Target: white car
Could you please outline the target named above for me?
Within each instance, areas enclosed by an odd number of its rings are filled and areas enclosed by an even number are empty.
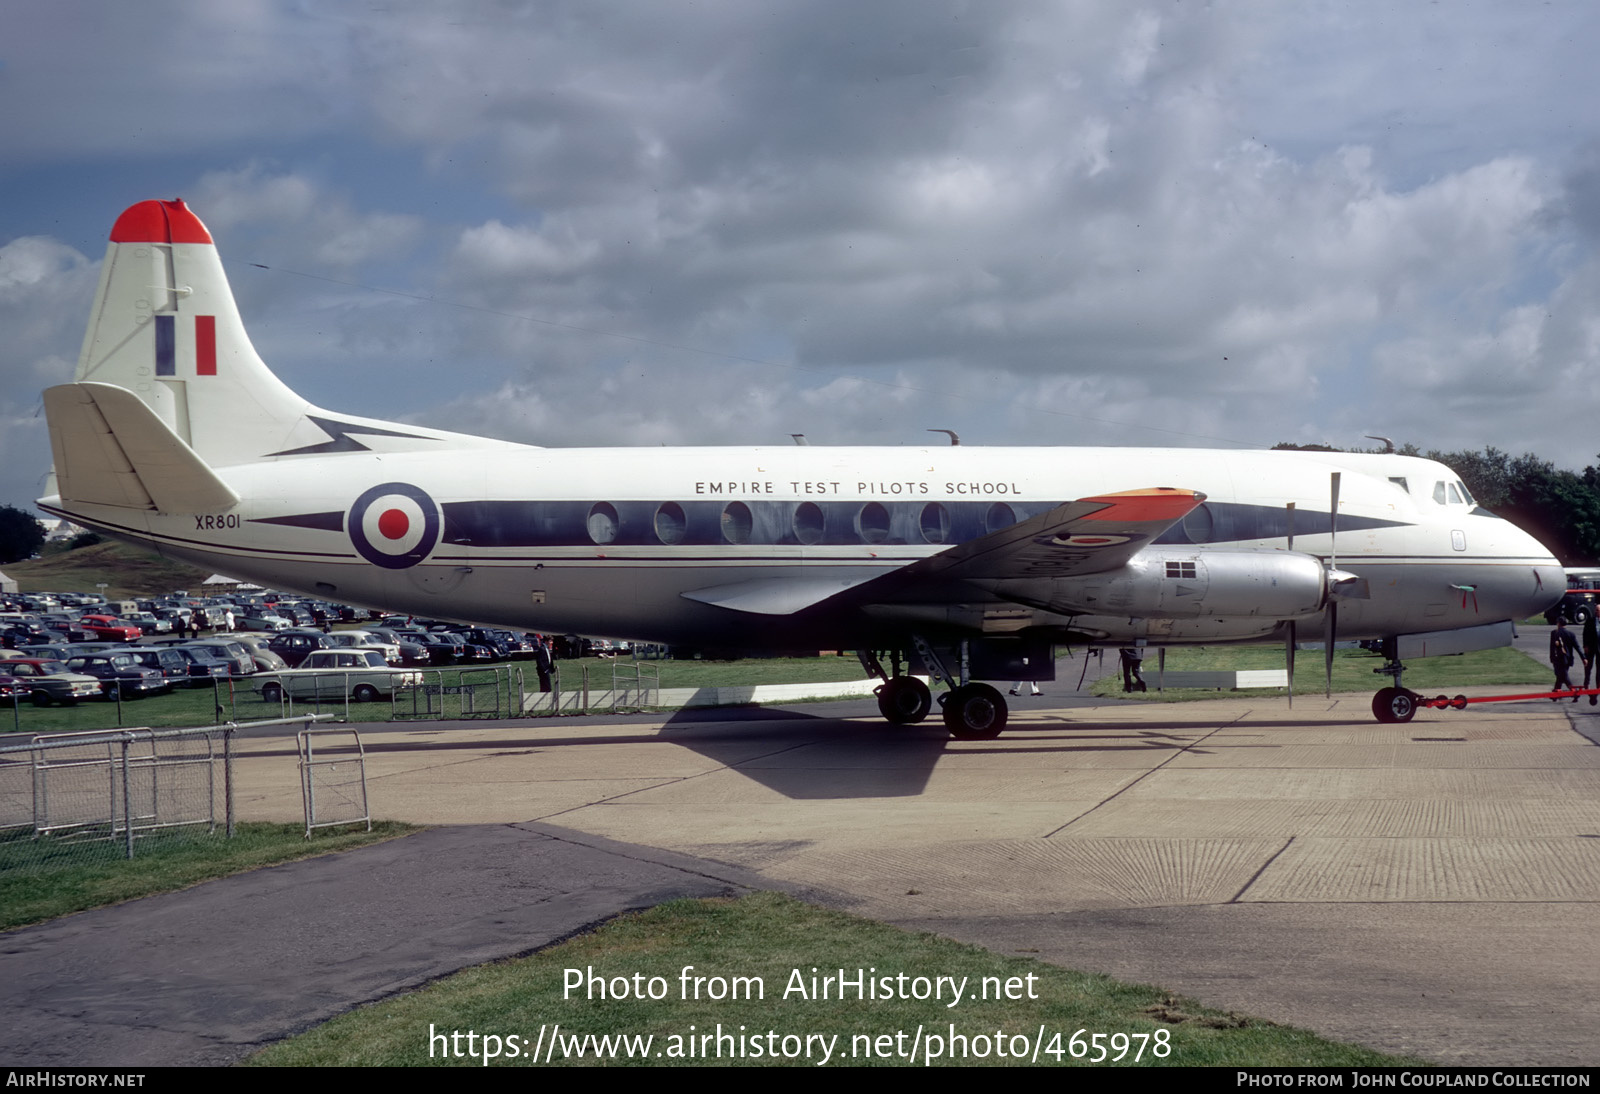
[[[402,688],[421,685],[421,673],[410,670],[396,670],[389,667],[382,653],[377,650],[343,649],[313,650],[299,668],[286,670],[258,678],[255,686],[265,702],[280,702],[286,695],[298,699],[342,699],[346,697],[359,702],[370,702]]]
[[[331,631],[327,636],[330,642],[339,647],[361,649],[371,649],[379,651],[391,665],[399,665],[403,662],[399,643],[389,642],[366,630]]]

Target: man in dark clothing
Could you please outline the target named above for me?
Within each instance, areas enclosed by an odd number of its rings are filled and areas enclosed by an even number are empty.
[[[1577,640],[1567,629],[1564,621],[1558,621],[1550,636],[1549,659],[1555,674],[1554,691],[1575,691],[1567,672],[1577,659],[1580,652]],[[1573,695],[1573,702],[1577,702],[1577,696]]]
[[[1600,631],[1597,627],[1594,613],[1592,609],[1585,619],[1582,630],[1581,653],[1584,664],[1584,688],[1589,689],[1591,671],[1595,671],[1595,686],[1600,689]],[[1592,694],[1588,697],[1590,705],[1597,705],[1597,697]]]
[[[1141,668],[1143,657],[1143,651],[1135,647],[1120,648],[1121,665],[1124,683],[1124,692],[1147,691],[1147,686],[1141,675]]]
[[[543,641],[539,641],[535,647],[535,666],[539,679],[541,693],[548,693],[551,689],[553,660],[547,644]]]

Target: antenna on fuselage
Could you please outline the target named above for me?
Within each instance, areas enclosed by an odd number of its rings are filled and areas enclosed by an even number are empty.
[[[808,442],[804,434],[798,433],[793,433],[791,436],[795,444],[801,446],[807,446]]]
[[[950,438],[950,442],[952,446],[959,446],[961,443],[959,436],[954,430],[931,428],[925,431],[936,432],[947,434]]]

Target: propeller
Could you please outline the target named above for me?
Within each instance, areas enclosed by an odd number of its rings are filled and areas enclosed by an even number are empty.
[[[1326,695],[1330,698],[1335,644],[1338,631],[1338,599],[1365,599],[1371,595],[1367,580],[1337,568],[1337,522],[1342,476],[1341,471],[1330,474],[1329,553],[1325,566],[1327,591],[1323,614],[1323,631],[1325,682]],[[1286,630],[1286,664],[1289,687],[1289,704],[1292,709],[1297,631],[1297,622],[1288,620]],[[1294,523],[1296,503],[1289,501],[1286,505],[1286,537],[1288,550],[1294,550]]]

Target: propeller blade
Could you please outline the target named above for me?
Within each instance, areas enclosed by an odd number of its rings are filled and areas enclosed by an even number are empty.
[[[1327,697],[1331,699],[1331,684],[1337,625],[1337,609],[1336,602],[1330,600],[1325,610],[1324,624],[1326,691]]]
[[[1330,522],[1329,569],[1336,569],[1336,538],[1337,518],[1342,472],[1332,472],[1331,478]]]
[[[1288,705],[1291,710],[1293,705],[1296,643],[1296,623],[1291,619],[1287,624],[1286,655],[1286,664],[1288,687]]]

